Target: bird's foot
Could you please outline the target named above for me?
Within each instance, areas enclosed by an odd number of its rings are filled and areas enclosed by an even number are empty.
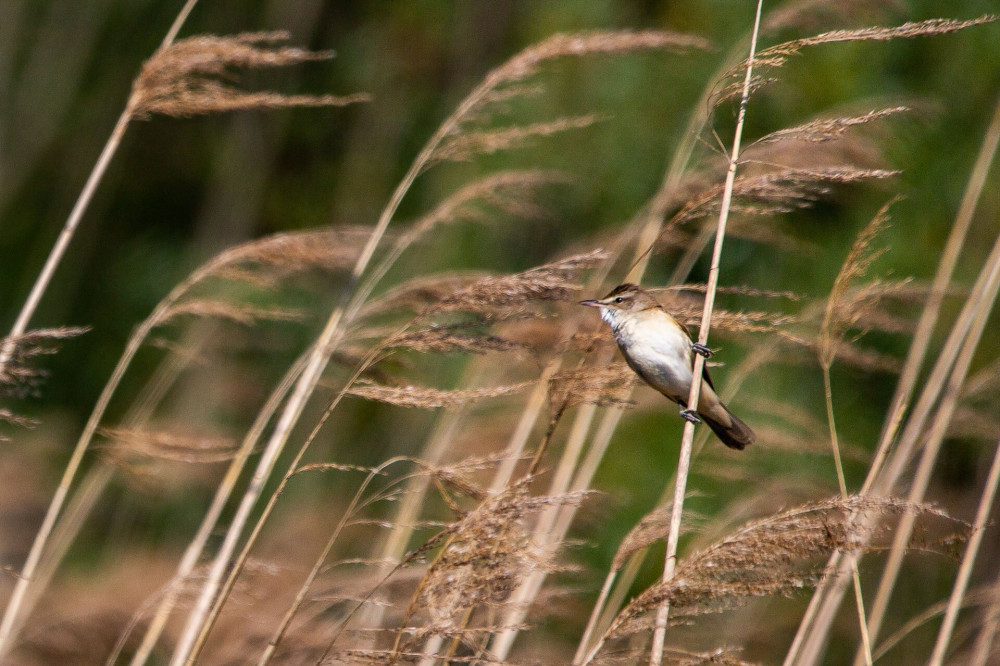
[[[702,420],[696,414],[695,410],[688,408],[680,410],[680,416],[689,422],[697,424],[702,423]]]
[[[697,353],[707,359],[711,358],[713,356],[714,352],[706,346],[699,343],[694,343],[692,346],[693,351]]]

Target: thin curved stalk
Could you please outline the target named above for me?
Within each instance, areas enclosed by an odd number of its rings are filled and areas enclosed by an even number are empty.
[[[920,370],[926,357],[930,341],[940,313],[940,307],[950,282],[988,174],[1000,141],[1000,100],[998,100],[991,123],[986,133],[934,278],[928,300],[921,313],[874,458],[860,492],[861,496],[876,491],[876,484],[885,485],[885,466],[913,396]],[[786,666],[795,663],[809,635],[818,635],[813,645],[821,643],[833,619],[833,613],[844,591],[845,581],[841,577],[831,576],[820,583],[812,597],[784,661]],[[874,606],[869,616],[869,635],[875,641],[881,622],[881,613]],[[837,550],[826,564],[829,571],[843,571],[844,554]],[[896,482],[889,474],[889,487]],[[925,394],[933,391],[925,385]],[[860,663],[859,654],[854,663]]]
[[[830,363],[822,362],[822,370],[824,385],[824,392],[830,438],[839,487],[842,499],[847,500],[848,496],[834,414],[830,370]],[[872,654],[871,640],[869,635],[859,574],[856,562],[852,566],[852,575],[860,632],[862,640],[862,652],[867,666],[871,666],[873,661]]]
[[[944,396],[933,421],[908,498],[909,502],[922,502],[931,478],[944,437],[959,400],[961,388],[1000,288],[1000,260],[992,264],[987,282],[985,302],[977,311],[973,325],[963,344],[962,349],[948,380]],[[913,513],[908,511],[903,515],[897,528],[876,599],[879,608],[887,608],[911,537],[916,517]],[[1000,237],[996,248],[1000,250]]]
[[[731,203],[752,79],[752,73],[762,11],[763,0],[758,0],[745,76],[731,155],[722,200],[709,274],[698,341],[702,345],[707,345],[719,276],[722,250]],[[683,430],[673,503],[662,580],[667,581],[671,580],[675,572],[681,520],[694,438],[694,424],[687,420]],[[650,666],[657,666],[661,664],[669,613],[669,602],[664,602],[658,610],[654,626],[653,642],[650,657]],[[702,374],[706,358],[696,353],[692,377],[697,379],[692,382],[687,404],[697,407],[700,395]]]
[[[132,116],[134,105],[132,97],[129,98],[69,215],[9,334],[11,342],[0,349],[0,373],[9,362],[14,352],[13,340],[24,333],[87,209],[91,200],[120,144]],[[86,440],[82,437],[69,462],[26,560],[0,623],[0,658],[7,654],[11,637],[17,632],[21,617],[21,609],[49,538],[61,511],[70,487],[78,471],[90,436]],[[187,0],[168,31],[160,48],[169,47],[198,0]]]
[[[258,666],[264,666],[269,662],[292,620],[304,601],[309,590],[325,563],[328,556],[347,523],[359,506],[363,494],[371,483],[387,467],[398,462],[404,458],[394,458],[371,470],[356,492],[330,537],[321,553],[316,559],[314,565],[301,586],[295,598],[276,629],[262,654],[258,660]]]
[[[947,607],[929,663],[936,666],[943,664],[946,651],[960,610],[963,604],[974,564],[982,541],[1000,480],[1000,441],[998,443],[980,500],[972,530]]]
[[[419,153],[383,210],[369,240],[357,261],[339,307],[332,312],[323,331],[314,344],[309,360],[262,455],[261,461],[214,561],[207,580],[184,629],[171,661],[172,666],[189,663],[199,636],[205,636],[204,626],[219,592],[225,570],[233,556],[238,541],[278,457],[291,433],[342,335],[342,323],[351,321],[377,284],[374,279],[358,285],[399,206],[417,178],[428,167],[440,143],[457,128],[468,113],[475,108],[500,81],[488,76],[443,123]],[[258,527],[264,523],[271,512],[267,509],[258,521]],[[255,537],[251,536],[248,546],[252,546]],[[253,534],[259,534],[259,529],[255,529]]]

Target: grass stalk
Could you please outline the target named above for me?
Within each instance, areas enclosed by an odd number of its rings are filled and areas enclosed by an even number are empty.
[[[985,287],[984,303],[977,309],[973,325],[964,341],[958,358],[950,374],[941,403],[932,422],[908,498],[909,502],[922,502],[931,478],[947,429],[958,403],[962,386],[1000,288],[1000,237],[995,248],[998,259],[991,263]],[[888,606],[914,526],[915,516],[909,510],[902,517],[894,535],[894,539],[876,597],[876,605],[881,610]]]
[[[829,364],[823,363],[822,368],[824,383],[824,393],[831,444],[841,497],[846,500],[848,496],[834,414],[830,370]],[[854,587],[860,634],[862,639],[862,648],[866,665],[871,666],[873,661],[871,642],[868,630],[859,573],[855,561],[852,565],[852,579]]]
[[[945,654],[961,608],[965,599],[972,572],[985,531],[1000,480],[1000,441],[998,443],[980,499],[970,538],[963,556],[956,579],[930,660],[928,664],[938,666],[944,663]]]
[[[133,114],[134,96],[130,98],[118,119],[66,221],[9,334],[9,341],[24,334],[96,191],[119,146]],[[0,623],[0,660],[5,656],[22,620],[21,616],[22,608],[45,548],[79,468],[93,430],[85,436],[82,436],[70,459],[33,543]],[[168,31],[161,48],[169,47],[198,0],[187,0]],[[0,373],[10,361],[14,351],[13,344],[5,344],[0,351]],[[97,426],[92,417],[87,426]]]
[[[763,5],[763,0],[758,0],[733,143],[717,227],[698,341],[702,345],[707,345],[719,276],[722,249],[725,236],[740,152],[742,135],[749,98],[753,67]],[[672,580],[675,571],[680,528],[694,437],[694,424],[689,421],[684,425],[676,481],[662,581]],[[661,665],[669,613],[669,603],[664,602],[657,611],[650,660],[651,666]],[[704,370],[705,358],[697,353],[694,357],[693,380],[687,404],[698,408],[701,385],[700,379]]]
[[[389,466],[404,459],[402,458],[393,458],[369,472],[354,495],[324,547],[288,609],[270,639],[264,651],[257,662],[258,666],[264,666],[269,663],[293,618],[305,600],[309,590],[321,570],[334,546],[347,524],[362,503],[363,495],[372,482]]]
[[[891,487],[896,482],[892,475],[885,477],[885,467],[916,388],[920,369],[924,363],[943,300],[968,233],[976,206],[981,196],[989,170],[1000,142],[1000,100],[998,100],[991,123],[985,135],[965,192],[936,272],[928,299],[921,313],[876,451],[860,493],[864,495],[877,491],[876,486]],[[812,597],[784,661],[785,666],[795,664],[808,639],[812,646],[819,646],[830,626],[844,588],[843,577],[831,576],[820,583]],[[929,383],[924,383],[925,388],[911,418],[918,412],[923,413],[936,399],[936,393]],[[871,640],[877,639],[882,613],[874,604],[867,623]],[[827,571],[844,571],[844,559],[853,558],[838,551],[827,562]],[[951,361],[946,362],[939,356],[935,370],[939,387]],[[946,345],[945,350],[957,351],[957,345]]]
[[[1000,603],[995,594],[993,600],[989,607],[972,650],[972,655],[968,662],[970,666],[986,666],[990,661],[993,651],[993,644],[1000,625]]]
[[[370,262],[401,202],[419,175],[427,165],[440,142],[457,127],[460,119],[489,91],[485,83],[479,86],[441,126],[420,152],[391,197],[356,263],[340,305],[331,313],[321,334],[314,343],[307,363],[264,450],[261,460],[213,563],[211,570],[193,611],[189,617],[171,661],[172,666],[187,664],[219,592],[223,575],[235,550],[238,541],[276,461],[314,390],[342,333],[341,325],[346,311],[348,322],[356,314],[375,285],[370,282],[357,288],[357,284]],[[259,519],[259,525],[265,521],[269,511]]]

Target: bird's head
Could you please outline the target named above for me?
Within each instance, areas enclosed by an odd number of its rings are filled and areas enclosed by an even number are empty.
[[[581,305],[599,308],[603,319],[613,326],[630,313],[634,313],[653,308],[658,308],[659,304],[650,294],[634,284],[626,283],[615,287],[605,298],[580,301]]]

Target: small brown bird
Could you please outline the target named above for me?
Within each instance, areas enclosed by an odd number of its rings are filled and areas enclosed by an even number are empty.
[[[755,441],[755,433],[726,407],[716,394],[706,365],[697,409],[688,409],[687,404],[693,376],[694,352],[708,358],[712,353],[708,348],[693,342],[688,332],[650,294],[634,284],[627,283],[618,286],[602,299],[580,301],[581,305],[600,308],[601,318],[610,325],[615,339],[628,365],[648,384],[669,399],[681,405],[681,417],[696,423],[704,421],[726,446],[740,450]]]

